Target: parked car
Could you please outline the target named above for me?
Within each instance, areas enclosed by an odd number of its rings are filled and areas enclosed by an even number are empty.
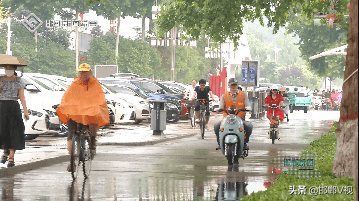
[[[102,84],[102,88],[104,91],[107,102],[109,112],[110,120],[110,124],[119,123],[123,123],[134,122],[136,116],[135,111],[133,106],[125,100],[117,96],[113,96],[115,91],[112,91],[108,88],[103,85]],[[58,81],[61,81],[64,86],[66,89],[69,87],[73,80],[73,78],[65,78],[59,79],[61,78],[54,78]]]
[[[101,82],[105,84],[117,84],[122,86],[126,86],[144,95],[149,99],[156,100],[164,100],[168,102],[165,105],[167,113],[167,121],[171,122],[175,122],[179,120],[180,116],[181,107],[181,103],[179,98],[165,95],[164,94],[156,93],[142,86],[135,84],[132,80],[128,79],[108,78],[99,78],[100,82]],[[150,112],[153,107],[153,106],[150,102]]]
[[[143,120],[147,120],[150,118],[149,105],[149,101],[148,103],[147,97],[139,93],[137,93],[132,89],[128,87],[124,86],[121,86],[117,84],[101,84],[106,88],[107,92],[115,94],[119,98],[124,100],[125,101],[127,100],[128,103],[134,107],[135,111],[135,123],[137,124],[143,121]]]
[[[164,81],[160,82],[160,83],[170,88],[174,88],[177,89],[183,93],[185,93],[186,89],[187,91],[188,86],[181,83],[176,82],[172,81]]]
[[[25,73],[22,77],[25,84],[25,88],[24,92],[26,100],[27,109],[30,117],[28,121],[24,120],[25,128],[25,139],[30,140],[34,139],[41,134],[51,134],[50,127],[51,129],[51,121],[57,118],[54,114],[52,106],[55,104],[59,103],[62,91],[55,91],[54,89],[48,88],[46,84],[29,76]],[[19,102],[22,113],[24,112],[20,99]]]

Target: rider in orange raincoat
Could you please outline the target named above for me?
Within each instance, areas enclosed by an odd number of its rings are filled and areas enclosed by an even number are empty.
[[[69,134],[68,135],[68,146],[69,154],[71,150],[72,137],[75,132],[77,123],[80,123],[84,125],[89,125],[92,132],[91,141],[91,149],[95,155],[96,141],[96,136],[98,128],[99,127],[109,124],[109,119],[108,108],[104,93],[100,83],[95,77],[91,75],[91,67],[85,63],[80,65],[78,69],[79,73],[79,77],[74,76],[74,80],[62,97],[61,104],[57,107],[56,111],[61,122],[68,125]],[[69,166],[68,169],[70,171],[71,166]]]

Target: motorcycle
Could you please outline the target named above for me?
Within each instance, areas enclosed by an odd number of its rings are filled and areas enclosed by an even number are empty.
[[[276,115],[275,117],[275,110],[278,108],[282,109],[285,107],[279,106],[275,105],[277,104],[271,104],[273,105],[269,107],[267,106],[262,106],[266,109],[272,108],[273,112],[273,116],[271,117],[270,124],[270,130],[268,131],[269,133],[270,139],[272,140],[272,144],[274,144],[275,140],[278,139],[279,141],[278,135],[279,131],[278,129],[279,123],[279,119]]]
[[[336,101],[333,101],[334,105],[333,109],[336,110],[340,110],[340,102],[338,100],[334,100]]]
[[[331,103],[327,102],[323,97],[321,103],[322,101],[322,110],[329,110],[330,106],[330,104]]]
[[[228,165],[230,166],[234,164],[238,164],[238,160],[240,157],[243,158],[248,156],[248,149],[244,149],[244,145],[245,133],[244,129],[243,120],[236,115],[242,111],[251,111],[243,108],[237,108],[231,107],[228,109],[221,109],[217,111],[220,112],[224,111],[228,114],[222,121],[220,128],[219,137],[220,147],[224,155],[228,161]]]
[[[321,97],[317,96],[313,96],[313,106],[315,110],[317,110],[321,107],[322,103]]]

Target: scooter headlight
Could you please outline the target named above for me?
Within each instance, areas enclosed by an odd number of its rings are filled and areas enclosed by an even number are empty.
[[[226,122],[228,124],[235,124],[236,120],[236,117],[233,115],[231,115],[227,117]]]

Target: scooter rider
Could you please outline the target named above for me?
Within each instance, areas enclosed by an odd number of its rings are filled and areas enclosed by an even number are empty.
[[[225,93],[221,98],[220,100],[219,109],[227,109],[231,107],[231,106],[235,106],[237,108],[245,108],[249,110],[250,110],[250,106],[248,98],[245,93],[246,92],[240,91],[238,89],[238,81],[234,78],[230,78],[228,84],[230,87],[230,91]],[[249,122],[245,120],[245,116],[246,112],[240,112],[236,115],[241,118],[242,118],[245,132],[246,132],[246,136],[244,142],[244,149],[248,149],[247,143],[249,142],[249,138],[251,134],[253,129],[253,125]],[[220,144],[219,141],[219,131],[222,120],[214,125],[214,129],[217,139],[218,146]],[[223,118],[227,116],[227,112],[223,111]],[[220,149],[220,147],[216,149]]]

